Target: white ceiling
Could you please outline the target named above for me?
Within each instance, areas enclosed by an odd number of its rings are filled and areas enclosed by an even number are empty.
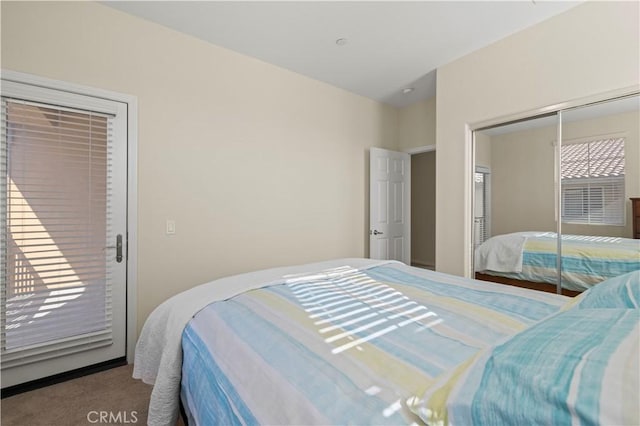
[[[217,1],[110,1],[103,4],[174,29],[229,49],[330,84],[360,95],[398,107],[402,107],[435,95],[436,69],[455,59],[573,7],[581,2],[522,1],[352,1],[294,1],[275,2]],[[412,93],[403,94],[401,90],[408,87],[416,88]],[[346,38],[345,46],[336,45],[336,39]]]

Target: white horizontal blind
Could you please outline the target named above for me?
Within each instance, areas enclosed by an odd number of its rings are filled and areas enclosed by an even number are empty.
[[[3,247],[6,254],[2,268],[3,315],[2,320],[2,368],[9,367],[91,348],[111,344],[111,292],[106,247],[110,240],[108,193],[110,189],[108,152],[111,145],[111,117],[102,114],[4,98],[2,102],[3,190]]]
[[[476,248],[488,239],[487,214],[487,209],[486,205],[487,199],[487,190],[486,173],[479,172],[475,172],[475,210],[474,225],[475,229],[474,234],[474,243]]]
[[[562,172],[563,222],[570,223],[624,225],[625,174],[624,138],[608,138],[579,143],[562,145]]]

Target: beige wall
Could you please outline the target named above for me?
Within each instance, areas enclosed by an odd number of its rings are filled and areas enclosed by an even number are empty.
[[[435,267],[435,234],[436,230],[435,215],[435,182],[436,172],[435,167],[436,151],[411,155],[411,263],[432,267]]]
[[[435,135],[436,117],[436,97],[431,98],[398,110],[398,150],[405,151],[414,148],[435,145],[436,143]]]
[[[436,219],[439,227],[436,236],[437,269],[444,272],[470,276],[471,232],[471,154],[467,126],[474,123],[515,114],[636,85],[640,82],[639,2],[586,2],[564,13],[454,61],[438,70],[436,136],[437,153],[436,202]]]
[[[556,127],[545,127],[539,129],[496,136],[491,138],[491,234],[496,235],[520,231],[556,231],[554,203],[554,147],[552,143],[556,137]]]
[[[554,203],[554,148],[551,143],[557,138],[557,126],[552,126],[533,130],[522,131],[491,137],[492,154],[492,234],[497,235],[511,232],[532,230],[556,231]],[[573,139],[595,138],[619,134],[625,134],[625,197],[627,210],[625,226],[580,225],[570,224],[562,224],[563,233],[573,234],[613,236],[632,238],[631,204],[628,198],[640,194],[640,117],[637,111],[584,121],[563,123],[563,141],[569,142]]]
[[[411,264],[418,264],[435,267],[435,234],[436,230],[435,217],[435,151],[411,155]],[[398,150],[405,151],[417,148],[435,145],[436,99],[432,98],[416,103],[398,110]]]
[[[396,148],[397,115],[394,109],[328,85],[206,43],[93,2],[2,2],[2,68],[138,96],[139,111],[138,218],[139,243],[138,260],[138,329],[152,309],[172,294],[217,277],[278,265],[299,263],[339,257],[367,255],[368,203],[368,147]],[[164,234],[167,217],[176,221],[176,234],[168,237]]]

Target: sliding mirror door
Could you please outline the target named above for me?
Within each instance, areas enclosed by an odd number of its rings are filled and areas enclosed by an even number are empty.
[[[634,239],[634,223],[640,228],[640,212],[632,210],[633,201],[640,208],[640,98],[635,95],[563,110],[555,113],[474,131],[474,270],[477,278],[540,290],[575,295],[606,279],[640,269],[640,239]]]
[[[633,240],[631,197],[640,197],[640,131],[639,96],[633,96],[562,111],[561,174],[562,235],[561,250],[563,287],[573,290],[582,291],[608,278],[640,269],[640,240]]]
[[[477,278],[540,290],[555,291],[558,278],[557,259],[557,239],[556,180],[554,172],[556,168],[555,142],[558,136],[558,118],[557,113],[474,131],[475,162],[474,195],[474,268]]]

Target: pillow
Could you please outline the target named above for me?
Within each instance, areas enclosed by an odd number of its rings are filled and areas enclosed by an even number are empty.
[[[619,308],[623,309],[627,308],[636,309],[640,307],[640,269],[620,276],[608,279],[595,285],[577,297],[566,306],[569,307],[575,307],[579,309],[604,308]]]
[[[425,422],[433,425],[458,424],[640,424],[640,411],[637,404],[639,397],[640,361],[640,309],[588,309],[571,309],[555,315],[521,332],[505,342],[482,352],[428,388],[422,396],[406,401],[409,408]]]

